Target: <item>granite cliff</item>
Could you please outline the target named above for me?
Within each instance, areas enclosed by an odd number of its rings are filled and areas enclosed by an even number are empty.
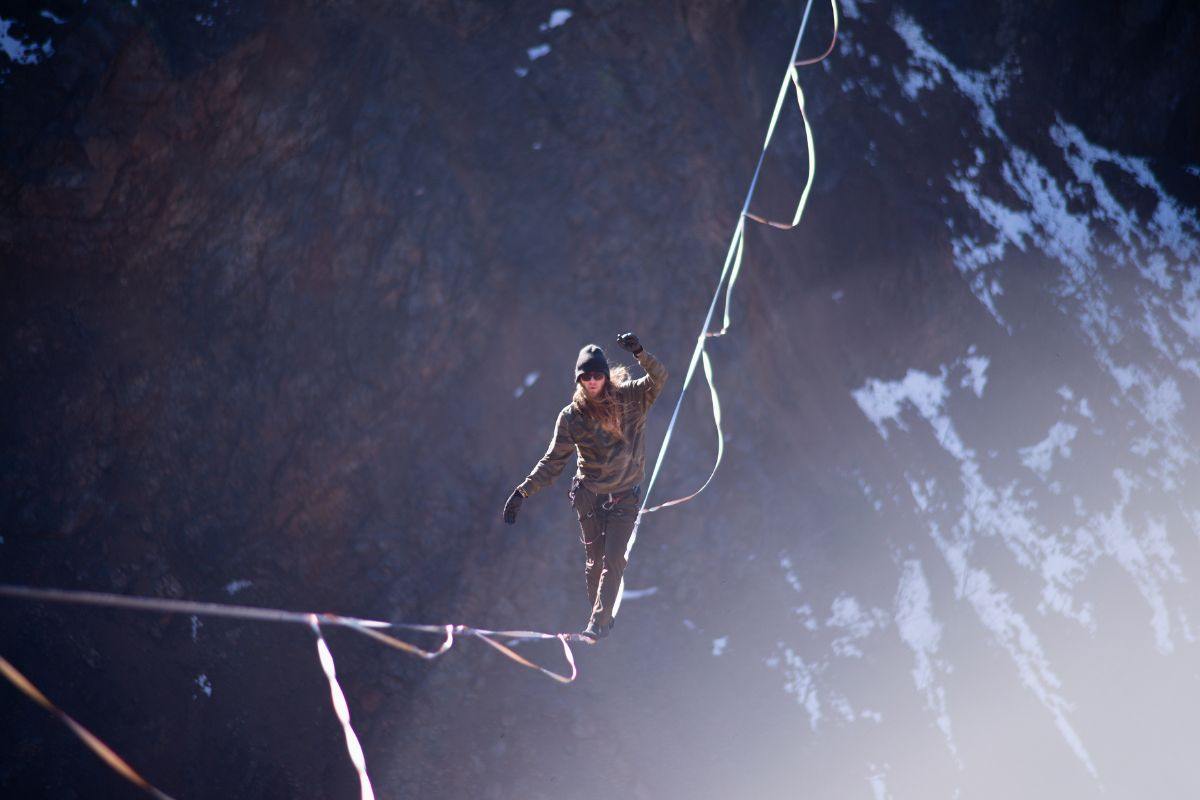
[[[1193,505],[1196,303],[1200,15],[1185,2],[857,2],[846,2],[842,44],[827,64],[803,72],[821,165],[805,224],[793,233],[751,228],[730,336],[710,344],[730,439],[720,474],[704,496],[645,523],[629,585],[655,591],[625,608],[614,639],[580,654],[584,677],[565,691],[469,643],[428,665],[346,634],[329,636],[380,797],[826,797],[1037,796],[1036,791],[1128,797],[1187,788],[1172,741],[1194,740],[1196,724],[1169,709],[1196,656],[1184,579],[1199,568]],[[801,12],[800,5],[744,2],[332,2],[47,3],[5,10],[8,64],[0,76],[0,378],[3,382],[0,573],[3,582],[353,613],[404,620],[563,630],[585,622],[581,557],[562,485],[528,502],[515,529],[500,524],[501,503],[542,453],[580,345],[633,329],[674,375],[651,420],[650,443],[660,442],[741,204]],[[358,791],[305,630],[4,602],[0,652],[175,797],[351,797]],[[16,797],[136,797],[39,708],[5,688],[0,794]],[[690,392],[657,497],[693,491],[716,453],[706,392]],[[799,117],[787,108],[755,209],[787,215],[806,170]],[[1050,477],[1065,444],[1051,436],[1017,483],[1023,453],[1084,395],[1070,437],[1083,455]],[[1032,525],[1044,541],[1075,527],[1102,542],[1042,551],[1008,537]],[[1123,760],[1141,723],[1164,732],[1142,760]],[[1106,617],[1102,590],[1124,569],[1133,579],[1117,610]],[[817,2],[804,50],[815,51],[829,32],[829,9]],[[974,551],[1001,592],[971,592],[985,580],[955,558]],[[1028,645],[1034,629],[1065,644],[1054,654]],[[1128,541],[1103,534],[1138,508]],[[1107,687],[1134,682],[1128,699],[1106,708]],[[1088,667],[1087,651],[1107,654],[1105,671]]]

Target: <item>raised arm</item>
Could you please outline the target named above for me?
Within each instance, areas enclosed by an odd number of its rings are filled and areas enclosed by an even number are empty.
[[[637,387],[636,391],[642,396],[643,407],[648,408],[652,405],[661,393],[668,376],[668,371],[660,361],[643,348],[636,356],[639,363],[647,371],[646,375],[632,382],[633,386]]]
[[[623,348],[633,353],[647,374],[640,378],[629,383],[632,396],[640,398],[643,409],[648,409],[660,395],[669,373],[661,362],[642,347],[637,336],[631,333],[626,333],[618,336],[618,341]]]

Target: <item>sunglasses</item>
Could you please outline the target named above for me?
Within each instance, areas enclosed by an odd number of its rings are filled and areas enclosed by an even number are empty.
[[[579,377],[581,381],[595,381],[600,380],[606,376],[601,372],[588,372],[583,374]]]

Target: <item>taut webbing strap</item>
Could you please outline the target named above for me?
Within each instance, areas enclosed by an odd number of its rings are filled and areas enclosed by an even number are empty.
[[[19,690],[55,716],[69,728],[99,757],[112,769],[132,783],[159,800],[173,800],[170,796],[160,790],[143,777],[109,747],[85,727],[55,705],[30,681],[8,661],[0,655],[0,672]]]

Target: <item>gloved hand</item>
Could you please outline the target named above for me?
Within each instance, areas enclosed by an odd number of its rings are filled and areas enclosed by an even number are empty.
[[[503,515],[505,523],[510,525],[515,523],[517,514],[525,497],[518,490],[514,490],[504,507]]]
[[[643,349],[636,335],[631,332],[627,332],[619,335],[617,338],[621,347],[630,352],[636,356]]]

